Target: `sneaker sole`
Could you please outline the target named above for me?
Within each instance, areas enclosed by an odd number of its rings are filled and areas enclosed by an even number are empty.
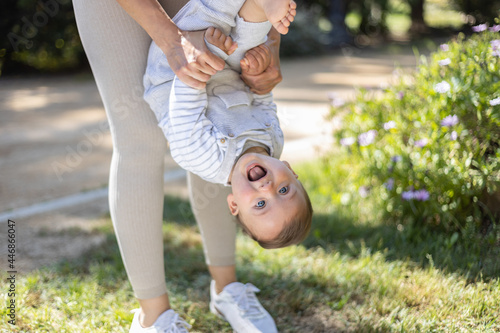
[[[222,313],[218,310],[212,302],[210,302],[209,307],[211,312],[218,317],[229,323]],[[238,333],[237,331],[233,330],[233,333]]]
[[[213,303],[214,302],[210,302],[209,307],[210,307],[210,311],[214,314],[220,318],[225,320],[226,322],[227,320],[221,312],[217,309]]]

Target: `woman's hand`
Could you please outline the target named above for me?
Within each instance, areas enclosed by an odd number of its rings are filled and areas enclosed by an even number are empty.
[[[174,72],[181,81],[194,88],[201,89],[205,87],[208,80],[218,71],[222,70],[225,64],[224,60],[218,57],[209,51],[205,43],[204,38],[205,31],[180,31],[177,39],[169,42],[165,46],[161,47],[166,56],[170,66]]]
[[[204,31],[196,31],[192,32],[180,31],[157,0],[116,0],[125,10],[149,35],[162,50],[166,56],[171,67],[180,80],[192,87],[200,89],[205,87],[207,82],[211,76],[224,67],[224,61],[210,52],[206,46],[204,39]]]
[[[273,28],[269,34],[267,42],[251,50],[250,49],[244,57],[250,60],[241,62],[242,69],[241,79],[250,87],[251,91],[257,94],[265,94],[271,92],[276,85],[282,81],[282,77],[280,67],[279,52],[280,34]],[[254,64],[258,66],[269,61],[269,64],[263,72],[256,74],[255,66],[250,66],[252,56],[255,60]],[[267,51],[263,52],[262,53],[262,48]],[[256,49],[260,47],[260,51]],[[269,57],[269,59],[265,59],[265,57]]]

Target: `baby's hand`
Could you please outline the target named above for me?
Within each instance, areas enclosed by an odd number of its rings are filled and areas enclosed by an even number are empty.
[[[245,56],[240,62],[241,68],[242,66],[242,71],[249,75],[257,75],[262,73],[269,67],[271,60],[271,56],[270,51],[267,45],[262,44],[246,52]]]

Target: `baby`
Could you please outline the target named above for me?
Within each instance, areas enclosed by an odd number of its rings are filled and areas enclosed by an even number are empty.
[[[309,198],[298,177],[287,162],[278,160],[283,148],[283,136],[271,94],[259,95],[251,93],[240,77],[241,65],[246,66],[256,74],[264,71],[269,64],[254,59],[267,59],[265,47],[254,48],[265,42],[272,25],[278,32],[286,33],[295,15],[295,3],[290,0],[192,0],[172,19],[181,30],[206,30],[205,37],[208,49],[226,61],[226,67],[211,77],[204,89],[195,89],[188,86],[176,77],[159,47],[153,42],[150,49],[144,81],[145,89],[144,99],[149,103],[157,118],[160,126],[169,142],[172,156],[180,166],[208,181],[231,186],[232,192],[227,198],[229,209],[239,222],[245,232],[265,248],[277,248],[299,243],[307,236],[311,225],[312,209]],[[245,57],[246,52],[252,49],[253,58]]]

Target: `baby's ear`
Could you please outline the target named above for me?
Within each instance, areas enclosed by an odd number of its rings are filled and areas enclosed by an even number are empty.
[[[292,172],[295,176],[296,179],[298,179],[298,175],[295,173],[290,164],[286,161],[282,161]]]
[[[227,197],[227,201],[229,209],[232,215],[234,216],[238,215],[239,211],[238,207],[235,201],[234,202],[234,197],[232,193],[230,193]]]

